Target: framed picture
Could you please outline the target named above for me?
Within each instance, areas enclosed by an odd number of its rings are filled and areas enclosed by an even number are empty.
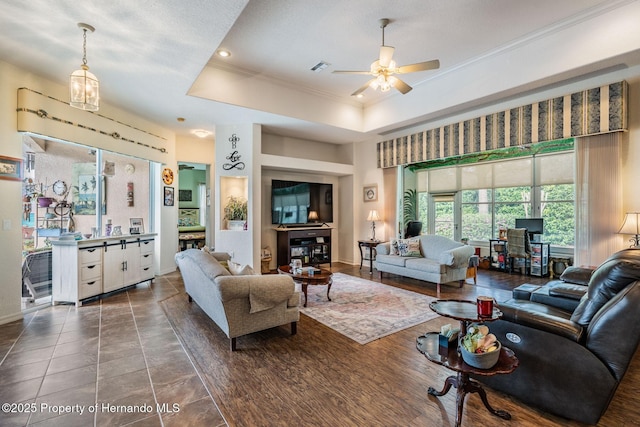
[[[192,201],[192,190],[179,190],[179,201],[188,201],[188,202]]]
[[[174,188],[172,187],[165,186],[164,189],[164,206],[174,206]]]
[[[377,184],[370,184],[372,185],[367,185],[363,187],[363,198],[364,202],[370,202],[377,201],[378,199],[378,189]]]
[[[97,188],[99,184],[101,187],[102,200],[100,204],[103,215],[107,213],[106,196],[106,180],[104,176],[101,176],[99,182],[96,178],[96,163],[74,163],[72,167],[72,183],[71,189],[73,196],[73,209],[75,215],[96,215],[96,204]]]
[[[22,180],[22,160],[18,158],[7,157],[5,156],[0,156],[0,179],[18,181]]]
[[[130,218],[130,234],[140,234],[144,233],[143,219],[141,218]]]

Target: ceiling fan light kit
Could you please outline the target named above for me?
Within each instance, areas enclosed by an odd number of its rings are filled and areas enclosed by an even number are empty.
[[[379,21],[382,32],[382,44],[380,48],[379,58],[372,63],[369,71],[345,71],[337,70],[332,72],[338,74],[364,74],[373,76],[374,77],[350,95],[355,96],[360,96],[368,87],[376,91],[379,87],[381,92],[387,92],[393,87],[403,94],[405,94],[412,90],[412,87],[394,75],[397,74],[403,74],[430,70],[440,68],[439,60],[433,60],[397,67],[396,63],[393,59],[394,47],[385,45],[384,34],[384,30],[391,20],[384,18]]]

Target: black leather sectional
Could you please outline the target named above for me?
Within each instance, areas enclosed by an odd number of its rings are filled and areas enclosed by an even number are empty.
[[[504,318],[487,325],[503,345],[513,349],[521,364],[512,374],[476,378],[489,386],[514,396],[523,402],[557,415],[589,424],[596,424],[607,408],[635,353],[640,341],[640,249],[627,249],[616,253],[594,270],[571,267],[560,278],[541,287],[523,286],[515,290],[512,299],[499,303]]]

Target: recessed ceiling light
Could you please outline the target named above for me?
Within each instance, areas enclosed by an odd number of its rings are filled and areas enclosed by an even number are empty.
[[[200,138],[204,138],[210,135],[211,135],[212,132],[202,129],[195,129],[197,130],[193,130],[192,133]]]
[[[231,54],[228,50],[222,49],[218,49],[216,52],[218,56],[225,58],[230,57],[231,55]]]

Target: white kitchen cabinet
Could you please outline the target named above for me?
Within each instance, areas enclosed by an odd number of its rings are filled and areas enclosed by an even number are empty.
[[[140,242],[133,239],[123,238],[119,240],[111,242],[105,246],[103,255],[104,263],[104,278],[103,291],[106,293],[137,283],[140,276]]]
[[[138,283],[153,280],[154,276],[153,260],[154,234],[144,234],[82,240],[59,240],[53,242],[52,265],[52,301],[55,305],[60,302],[72,302],[78,306],[82,305],[82,300],[102,294],[119,290]]]

